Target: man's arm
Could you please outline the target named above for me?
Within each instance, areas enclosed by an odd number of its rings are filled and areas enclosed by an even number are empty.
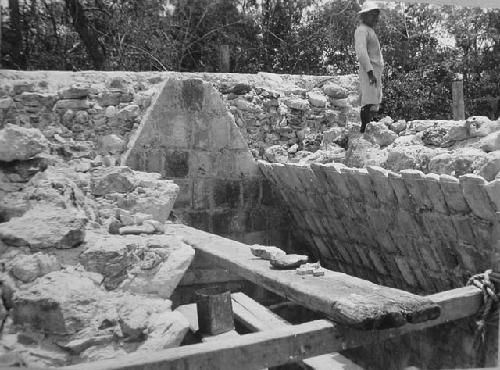
[[[377,80],[373,72],[373,67],[370,60],[367,49],[367,35],[368,37],[367,31],[361,28],[357,28],[355,32],[355,49],[358,60],[361,66],[368,74],[370,80],[370,84],[377,84]]]

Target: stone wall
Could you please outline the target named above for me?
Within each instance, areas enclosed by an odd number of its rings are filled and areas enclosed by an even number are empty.
[[[131,157],[128,162],[133,168],[162,173],[164,178],[174,179],[181,189],[174,210],[174,219],[201,229],[236,239],[250,244],[257,243],[278,245],[286,249],[291,243],[289,221],[286,209],[281,208],[281,199],[260,172],[221,95],[213,87],[234,86],[238,83],[231,76],[217,75],[169,73],[89,72],[28,72],[0,71],[0,130],[8,123],[40,129],[48,140],[51,153],[63,156],[82,171],[87,171],[98,162],[109,164],[119,163],[121,156]],[[146,157],[140,157],[136,150],[126,154],[127,147],[145,144],[136,138],[146,131],[140,123],[156,118],[161,127],[163,118],[176,120],[168,110],[176,104],[168,105],[173,95],[159,93],[169,78],[191,79],[193,83],[183,91],[188,94],[205,93],[211,112],[197,112],[189,107],[184,120],[178,121],[155,132],[161,136],[147,136],[151,140]],[[247,83],[264,85],[266,79],[261,76],[248,75],[241,78]],[[205,114],[197,121],[196,127],[190,125],[198,114]],[[152,103],[159,99],[162,105],[155,111]],[[185,141],[192,133],[194,142],[192,146]],[[200,78],[211,83],[203,83],[203,91],[197,88],[201,82]],[[185,96],[195,104],[197,96]],[[182,142],[182,131],[187,135]]]
[[[175,215],[177,220],[203,230],[241,240],[247,243],[265,243],[286,246],[288,225],[282,209],[277,208],[278,200],[269,184],[262,176],[252,156],[244,139],[219,94],[210,84],[198,79],[178,79],[172,78],[163,83],[150,108],[144,117],[139,128],[134,134],[122,159],[122,163],[138,170],[162,173],[164,178],[172,179],[182,188],[175,204]]]
[[[467,174],[457,178],[447,175],[425,174],[417,170],[406,170],[396,173],[372,165],[364,169],[350,168],[340,164],[314,164],[310,166],[294,164],[271,164],[261,161],[260,167],[267,177],[280,191],[290,208],[296,225],[306,240],[311,251],[327,266],[335,270],[362,277],[381,284],[419,293],[437,292],[464,285],[470,275],[491,268],[498,252],[498,217],[500,209],[500,179],[488,182],[479,176]]]

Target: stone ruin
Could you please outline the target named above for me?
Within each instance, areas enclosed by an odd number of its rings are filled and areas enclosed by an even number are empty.
[[[462,286],[469,275],[486,270],[498,254],[500,191],[500,122],[474,116],[464,121],[394,121],[389,117],[368,125],[367,133],[360,136],[357,82],[353,76],[322,77],[263,74],[250,75],[88,72],[1,72],[0,94],[0,254],[2,287],[0,365],[55,366],[117,357],[125,353],[157,350],[181,345],[191,329],[188,319],[174,307],[172,295],[194,259],[194,250],[168,229],[169,222],[182,223],[249,244],[275,245],[287,251],[305,250],[326,267],[386,285],[424,294]],[[469,332],[461,327],[460,335],[451,333],[465,356],[474,357],[468,349]],[[437,364],[436,354],[427,353],[430,363]],[[430,340],[424,336],[420,344]]]

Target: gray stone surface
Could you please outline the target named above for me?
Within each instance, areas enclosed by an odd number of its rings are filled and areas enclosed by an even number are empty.
[[[11,124],[7,124],[4,128],[0,130],[0,161],[9,162],[16,160],[26,160],[31,158],[40,153],[48,148],[48,141],[38,129],[32,128],[26,128]]]

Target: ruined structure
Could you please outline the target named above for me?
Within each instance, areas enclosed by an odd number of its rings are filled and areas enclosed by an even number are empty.
[[[4,72],[0,76],[5,83],[0,92],[0,258],[7,268],[3,278],[16,291],[9,306],[8,320],[1,351],[19,353],[18,363],[58,365],[116,357],[126,353],[157,350],[182,344],[191,323],[175,308],[189,294],[186,286],[200,284],[195,275],[212,277],[205,284],[231,281],[238,290],[241,278],[224,276],[202,261],[192,262],[195,253],[185,234],[192,230],[168,226],[171,220],[248,244],[274,245],[288,252],[303,250],[328,268],[383,285],[425,295],[463,286],[469,276],[492,266],[498,259],[500,197],[499,122],[476,116],[462,122],[415,121],[395,122],[389,118],[369,127],[365,136],[358,135],[357,83],[352,76],[330,77],[154,73],[54,72]],[[364,366],[372,361],[378,369],[413,365],[434,367],[473,364],[494,356],[474,353],[471,343],[473,332],[467,321],[405,337],[389,359],[378,347],[379,355],[355,350],[349,356]],[[228,239],[218,244],[234,245]]]

